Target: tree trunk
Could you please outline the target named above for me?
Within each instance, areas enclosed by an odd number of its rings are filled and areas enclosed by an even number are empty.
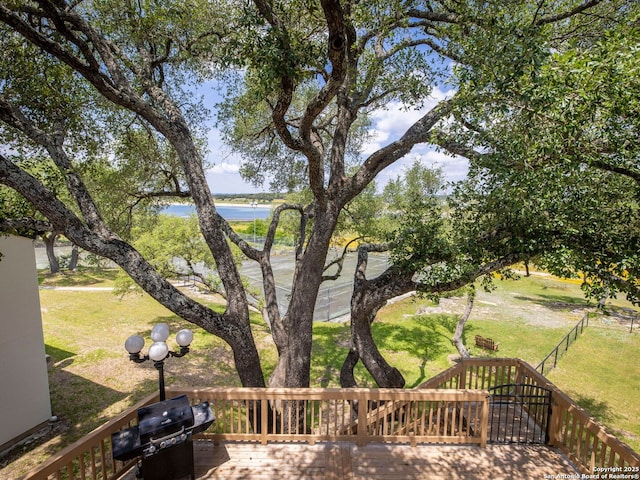
[[[346,388],[352,388],[357,387],[357,382],[355,381],[354,370],[360,358],[357,350],[353,346],[349,352],[341,368],[340,375],[340,383],[341,387]]]
[[[605,308],[610,293],[609,288],[605,288],[603,293],[598,301],[597,308],[597,309],[602,310]]]
[[[364,365],[372,376],[376,383],[381,388],[403,388],[405,384],[405,380],[399,370],[388,363],[384,358],[377,347],[371,331],[371,325],[374,319],[378,309],[372,312],[366,312],[359,309],[352,309],[351,328],[352,341],[359,356]]]
[[[79,248],[75,243],[72,247],[71,255],[69,265],[69,270],[74,272],[77,268],[79,257]]]
[[[354,289],[351,302],[351,337],[352,347],[341,369],[341,386],[346,387],[357,386],[353,374],[353,369],[360,359],[379,387],[384,388],[402,388],[405,384],[405,380],[400,371],[388,363],[384,358],[377,347],[371,329],[371,325],[379,309],[386,304],[387,299],[409,291],[413,285],[410,280],[411,276],[405,277],[391,268],[371,281],[366,280],[366,269],[368,261],[368,249],[375,250],[377,246],[359,247],[358,254],[358,261],[354,278]]]
[[[270,387],[308,387],[310,383],[310,373],[312,341],[313,318],[317,296],[322,280],[322,273],[326,259],[335,220],[324,215],[317,215],[313,232],[305,249],[296,260],[291,296],[286,314],[281,317],[276,316],[272,323],[272,333],[279,355],[278,362],[268,382]]]
[[[42,234],[41,236],[45,245],[45,249],[47,256],[50,268],[50,273],[54,274],[60,272],[60,268],[58,260],[55,254],[54,248],[55,242],[59,234],[59,233],[54,231],[48,234]]]
[[[268,382],[269,387],[310,387],[310,373],[312,337],[313,309],[305,308],[290,304],[288,313],[282,319],[283,328],[278,341],[274,338],[279,355],[277,364]],[[315,306],[315,300],[311,304]]]
[[[470,355],[463,342],[462,337],[463,339],[464,328],[472,310],[475,298],[475,292],[472,291],[467,294],[467,302],[465,310],[461,317],[459,319],[451,342],[454,344],[460,355],[463,359],[470,358]]]

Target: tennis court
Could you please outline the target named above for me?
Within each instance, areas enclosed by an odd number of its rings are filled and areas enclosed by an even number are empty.
[[[350,312],[350,304],[353,287],[353,279],[357,258],[357,253],[349,253],[346,258],[341,276],[337,280],[324,282],[321,286],[316,303],[314,315],[314,321],[334,321]],[[286,311],[291,291],[291,284],[294,267],[294,252],[286,250],[271,258],[278,295],[279,306],[282,312]],[[367,270],[367,277],[373,278],[385,270],[388,265],[388,256],[384,254],[370,254]],[[255,262],[244,262],[242,269],[242,275],[248,278],[252,286],[262,292],[262,280],[260,268]],[[336,256],[337,252],[330,252],[327,264]],[[333,267],[325,274],[330,275],[336,272],[337,267]]]

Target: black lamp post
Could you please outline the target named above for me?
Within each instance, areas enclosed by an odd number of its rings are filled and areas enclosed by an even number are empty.
[[[168,325],[164,323],[160,323],[153,327],[150,336],[154,343],[149,347],[147,355],[141,356],[140,353],[145,343],[144,337],[137,335],[130,336],[125,343],[125,349],[128,351],[130,360],[136,363],[142,363],[148,360],[152,360],[159,374],[159,389],[160,401],[165,400],[164,360],[169,357],[182,357],[189,352],[189,346],[193,339],[193,332],[188,329],[180,330],[176,335],[176,341],[180,348],[179,352],[170,351],[166,343],[170,333]]]

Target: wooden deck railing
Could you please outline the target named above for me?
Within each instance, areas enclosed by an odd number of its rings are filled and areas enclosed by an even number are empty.
[[[350,441],[363,445],[369,442],[418,443],[458,443],[486,445],[488,428],[488,392],[479,390],[473,391],[377,389],[305,389],[224,388],[180,389],[167,389],[167,398],[187,394],[193,404],[208,400],[217,419],[209,430],[197,436],[218,441],[272,442],[289,441],[314,443],[324,441]],[[64,480],[79,479],[110,480],[119,478],[131,468],[133,464],[114,461],[111,455],[111,434],[136,423],[137,409],[158,399],[157,395],[153,395],[93,432],[26,475],[23,479],[49,479]]]
[[[517,359],[469,359],[431,379],[416,389],[267,389],[233,388],[168,389],[167,397],[187,394],[193,404],[208,400],[217,419],[212,427],[200,436],[215,441],[236,441],[259,442],[293,441],[313,443],[324,441],[349,441],[364,445],[368,442],[421,443],[462,443],[483,445],[487,443],[489,404],[487,388],[512,383],[528,383],[552,390],[552,410],[549,429],[550,443],[565,452],[574,463],[586,473],[597,472],[596,468],[640,468],[640,456],[615,437],[527,363]],[[64,450],[26,475],[23,479],[79,479],[110,480],[119,478],[131,468],[133,462],[117,462],[111,456],[111,434],[136,423],[137,409],[158,399],[154,394]]]
[[[321,441],[353,441],[360,445],[370,442],[419,443],[461,443],[485,445],[487,437],[488,408],[487,391],[443,390],[363,389],[338,389],[304,388],[298,389],[208,388],[204,389],[171,389],[172,395],[188,395],[194,403],[209,401],[217,421],[203,436],[219,440],[230,440],[266,443],[270,441],[295,441],[313,443]]]
[[[625,468],[633,469],[640,467],[640,455],[614,436],[608,433],[605,427],[588,414],[565,394],[530,365],[519,359],[477,359],[473,358],[462,361],[457,365],[422,384],[419,388],[440,388],[487,389],[498,385],[512,383],[526,383],[546,388],[552,391],[552,409],[549,432],[550,444],[559,448],[585,473],[592,474],[602,468],[619,467],[623,472]]]

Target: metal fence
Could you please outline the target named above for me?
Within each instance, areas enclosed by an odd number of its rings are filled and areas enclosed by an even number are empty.
[[[350,306],[357,253],[349,253],[346,257],[341,275],[337,280],[325,281],[320,288],[315,306],[314,321],[329,321],[350,313]],[[286,241],[279,243],[272,257],[272,263],[278,296],[279,306],[282,312],[286,311],[291,293],[291,285],[295,263],[293,246],[287,245]],[[262,293],[262,277],[259,265],[252,261],[246,261],[241,267],[241,273],[256,291]],[[387,254],[371,253],[369,257],[367,272],[367,276],[371,278],[381,273],[388,267],[389,263]],[[174,261],[177,270],[184,268],[185,273],[180,279],[187,284],[197,284],[196,278],[188,273],[186,269],[186,263],[177,257]],[[43,248],[36,248],[37,268],[45,268],[49,265]],[[205,276],[216,275],[215,271],[208,269],[202,265],[196,265],[196,269]],[[71,247],[56,247],[56,254],[61,255],[68,254]],[[261,237],[256,237],[256,246],[260,247],[265,239]],[[339,250],[330,253],[329,258],[342,254]],[[245,235],[247,241],[253,242],[254,237]],[[336,270],[330,270],[327,274],[333,274]]]
[[[547,371],[547,373],[557,366],[558,359],[566,352],[571,344],[576,341],[579,336],[589,324],[589,314],[588,312],[556,346],[536,367],[536,370],[540,372],[543,376]]]
[[[357,253],[349,253],[345,260],[341,276],[337,280],[326,281],[321,285],[315,305],[314,316],[314,321],[330,321],[343,316],[349,314],[353,285],[353,281],[357,257]],[[272,262],[278,295],[278,301],[281,312],[286,311],[291,293],[291,283],[295,263],[292,253],[286,252],[271,258]],[[367,276],[371,278],[383,272],[389,265],[388,256],[384,254],[370,254],[367,271]],[[262,293],[262,277],[258,266],[253,262],[245,262],[242,268],[242,275],[249,280],[252,286]],[[326,274],[335,273],[331,271]]]

